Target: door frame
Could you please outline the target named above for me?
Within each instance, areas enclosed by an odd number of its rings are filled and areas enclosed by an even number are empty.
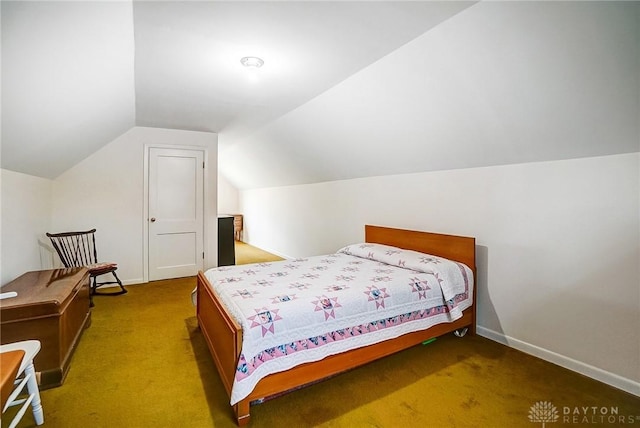
[[[208,148],[201,146],[181,145],[159,144],[144,144],[143,183],[143,215],[142,219],[143,225],[143,283],[149,282],[149,161],[150,151],[155,148],[164,149],[172,149],[196,151],[202,152],[205,165],[204,169],[203,198],[203,249],[205,253],[205,257],[202,261],[204,269],[207,265],[209,245],[208,230],[209,206],[208,183],[209,168],[208,153]]]

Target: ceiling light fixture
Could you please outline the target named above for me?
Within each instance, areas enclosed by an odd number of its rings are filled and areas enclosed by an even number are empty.
[[[259,68],[263,66],[264,65],[264,61],[260,58],[256,57],[242,57],[240,61],[243,66],[251,68]]]

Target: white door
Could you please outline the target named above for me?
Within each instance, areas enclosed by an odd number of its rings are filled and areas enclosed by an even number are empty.
[[[197,150],[161,148],[149,148],[148,207],[148,253],[149,281],[196,275],[203,267],[203,242],[204,152]]]

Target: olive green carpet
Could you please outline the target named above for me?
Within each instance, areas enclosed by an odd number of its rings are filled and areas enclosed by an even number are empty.
[[[418,346],[314,385],[252,407],[252,427],[542,427],[544,422],[546,427],[621,426],[620,417],[640,427],[640,399],[590,379],[477,336],[460,338],[449,335],[425,346]],[[190,296],[196,280],[188,278],[162,281],[128,287],[129,294],[115,297],[96,296],[91,325],[85,332],[73,358],[68,376],[63,386],[42,392],[46,428],[129,427],[235,427],[228,400],[196,322]],[[238,263],[278,258],[242,244],[238,249]],[[34,427],[32,415],[28,412],[19,427]],[[586,415],[575,415],[576,407],[580,412],[587,407]],[[618,413],[611,424],[612,412]]]

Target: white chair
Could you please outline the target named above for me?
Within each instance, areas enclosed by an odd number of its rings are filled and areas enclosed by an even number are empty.
[[[0,353],[18,350],[23,350],[25,354],[18,370],[13,389],[2,411],[3,415],[7,409],[13,406],[21,405],[21,407],[10,423],[9,428],[14,428],[21,420],[29,405],[31,405],[34,418],[37,425],[42,425],[44,422],[44,416],[34,367],[33,360],[41,348],[41,343],[37,340],[28,340],[4,345],[0,345]],[[26,398],[24,392],[25,386],[27,387]]]

